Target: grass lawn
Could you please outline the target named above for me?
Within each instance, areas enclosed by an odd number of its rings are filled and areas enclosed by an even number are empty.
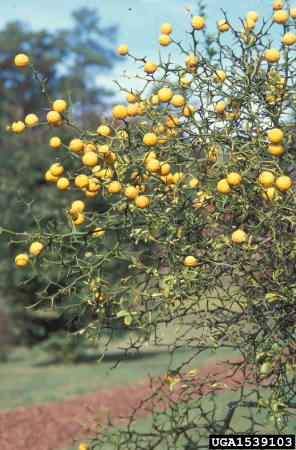
[[[167,371],[170,359],[170,355],[166,352],[155,351],[150,345],[143,353],[141,358],[136,354],[130,355],[106,376],[108,369],[113,366],[122,354],[111,352],[104,362],[98,365],[96,361],[100,354],[86,354],[85,361],[75,365],[67,364],[55,364],[45,355],[36,356],[34,352],[24,348],[18,348],[11,352],[8,361],[0,364],[0,380],[1,398],[0,409],[4,410],[48,402],[64,400],[70,397],[105,389],[114,389],[119,386],[123,386],[141,379],[148,379],[147,374],[149,373],[153,376],[163,376]],[[213,363],[218,359],[228,358],[227,350],[219,349],[216,355],[205,354],[201,357],[193,359],[188,369],[197,368]],[[172,367],[176,367],[193,355],[195,350],[185,350],[181,349],[175,354]]]

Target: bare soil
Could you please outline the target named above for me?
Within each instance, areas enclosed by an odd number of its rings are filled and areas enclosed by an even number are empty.
[[[149,397],[150,391],[147,379],[122,388],[116,388],[111,391],[94,392],[93,394],[86,394],[60,402],[55,402],[29,407],[23,407],[7,411],[0,412],[0,448],[7,450],[57,450],[73,446],[73,439],[88,435],[87,431],[83,429],[77,419],[82,420],[87,427],[95,427],[95,422],[91,413],[86,407],[97,411],[100,407],[106,414],[109,410],[111,420],[115,420],[117,416],[125,416],[132,413],[132,407],[137,407],[141,400]],[[198,374],[200,378],[205,377],[210,374],[223,370],[223,366],[216,365],[199,370]],[[231,376],[231,372],[227,372],[228,377],[225,381],[229,387],[236,386],[240,376],[236,375],[236,380]],[[146,410],[139,411],[138,417],[146,415]],[[211,386],[210,376],[208,386]]]

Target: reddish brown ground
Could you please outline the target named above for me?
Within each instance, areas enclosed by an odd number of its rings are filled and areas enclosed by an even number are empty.
[[[137,407],[141,399],[149,396],[150,391],[146,379],[128,387],[114,389],[110,392],[103,391],[81,396],[61,402],[56,402],[13,410],[0,413],[0,448],[7,450],[55,450],[72,446],[72,437],[78,438],[81,434],[86,437],[87,433],[75,419],[76,417],[83,421],[89,427],[93,427],[95,423],[90,412],[86,409],[86,405],[93,410],[101,407],[105,412],[109,410],[113,419],[118,415],[125,416],[131,414],[131,407]],[[222,371],[223,365],[209,367],[198,371],[198,377],[206,377],[207,374]],[[233,378],[228,378],[224,382],[229,386],[237,386]],[[144,409],[139,416],[145,415]],[[209,381],[208,389],[212,385]],[[226,375],[232,375],[229,371]],[[240,377],[235,376],[237,381]],[[169,390],[168,385],[165,389]]]

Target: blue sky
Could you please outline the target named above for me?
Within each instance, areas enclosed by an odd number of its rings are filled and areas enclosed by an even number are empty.
[[[3,28],[8,21],[17,20],[22,20],[35,30],[41,29],[54,30],[62,28],[67,28],[72,25],[71,11],[86,6],[90,8],[97,8],[101,19],[101,25],[105,26],[116,23],[118,27],[118,36],[115,47],[121,44],[126,44],[134,56],[142,57],[147,55],[149,60],[154,60],[157,64],[160,49],[164,58],[168,53],[172,53],[171,59],[175,62],[183,61],[178,54],[178,49],[173,45],[163,48],[158,43],[158,38],[160,34],[160,27],[162,23],[169,22],[173,27],[172,37],[176,40],[182,39],[184,44],[189,43],[190,36],[186,35],[185,30],[190,31],[190,14],[184,8],[189,7],[195,16],[198,11],[196,0],[172,0],[168,1],[158,0],[71,0],[71,2],[64,0],[2,0],[0,8],[0,28]],[[208,0],[206,12],[208,16],[207,25],[208,32],[216,32],[216,22],[224,18],[221,7],[228,12],[228,18],[237,30],[242,28],[239,17],[244,18],[248,11],[253,10],[258,12],[260,25],[263,15],[266,20],[272,13],[271,0]],[[124,57],[123,63],[116,66],[108,76],[103,76],[99,83],[117,91],[117,87],[111,80],[118,79],[124,70],[129,74],[142,73],[138,70],[139,64],[134,64],[132,58]],[[221,39],[225,42],[230,38],[227,32]],[[133,86],[136,90],[140,86],[133,80]],[[121,92],[117,94],[118,100],[124,98]],[[131,81],[125,81],[126,88],[130,86]]]

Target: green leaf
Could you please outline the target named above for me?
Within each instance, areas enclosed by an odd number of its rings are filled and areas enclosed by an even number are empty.
[[[131,315],[127,312],[128,311],[123,310],[117,313],[117,317],[126,317]]]
[[[181,381],[180,379],[173,379],[173,380],[170,384],[170,390],[172,391],[174,389],[175,385]]]
[[[279,74],[275,71],[271,71],[270,73],[269,71],[269,77],[272,81],[276,83],[281,82],[281,78]]]
[[[268,373],[268,365],[269,364],[266,363],[262,364],[262,365],[260,369],[260,374],[264,374]]]
[[[132,320],[130,316],[128,316],[124,318],[124,322],[126,325],[130,325]]]

